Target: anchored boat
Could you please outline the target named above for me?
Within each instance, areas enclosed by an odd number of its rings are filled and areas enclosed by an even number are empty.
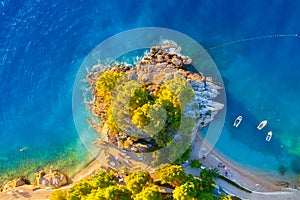
[[[264,121],[261,121],[259,125],[257,127],[258,131],[259,130],[263,129],[266,125],[267,124],[267,120],[262,120]]]
[[[269,131],[266,137],[266,141],[270,142],[269,141],[271,140],[272,136],[272,131]]]
[[[242,120],[242,116],[238,116],[235,120],[233,124],[233,126],[237,128],[241,122]]]

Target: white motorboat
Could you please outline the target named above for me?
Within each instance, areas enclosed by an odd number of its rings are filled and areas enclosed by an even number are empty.
[[[240,124],[242,120],[242,116],[238,116],[235,120],[233,124],[233,126],[237,128]]]
[[[259,125],[257,127],[258,131],[259,130],[263,129],[266,125],[267,124],[267,120],[262,120],[264,121],[261,121]]]
[[[269,131],[266,137],[266,141],[270,142],[269,141],[271,140],[272,136],[272,131]]]

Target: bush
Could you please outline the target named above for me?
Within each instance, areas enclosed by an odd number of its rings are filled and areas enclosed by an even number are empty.
[[[163,184],[169,184],[174,187],[180,186],[182,183],[186,178],[187,177],[182,166],[178,165],[165,165],[160,168],[156,170],[157,175],[160,177],[162,185]]]
[[[203,164],[198,161],[200,160],[192,160],[190,164],[191,167],[194,168],[200,168],[201,166]]]
[[[146,200],[144,199],[151,200],[160,200],[162,199],[162,195],[159,190],[159,187],[154,185],[153,186],[145,187],[140,193],[135,196],[134,200]]]
[[[54,191],[53,191],[50,197],[50,200],[67,200],[67,195],[66,191],[59,189]]]
[[[134,194],[140,193],[144,187],[148,184],[153,182],[153,180],[150,175],[148,171],[139,171],[132,173],[127,177],[125,181],[126,183],[127,188]]]

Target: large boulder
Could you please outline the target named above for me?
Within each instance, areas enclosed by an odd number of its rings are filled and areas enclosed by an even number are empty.
[[[35,172],[36,180],[36,185],[42,188],[50,187],[54,189],[54,188],[58,188],[65,185],[69,183],[69,178],[64,174],[57,170],[52,171],[51,169],[49,173],[47,173],[43,170],[36,173]]]
[[[30,184],[30,181],[28,180],[24,177],[18,177],[20,178],[16,178],[9,181],[5,184],[4,183],[3,190],[4,191],[11,190],[15,188],[26,184]]]

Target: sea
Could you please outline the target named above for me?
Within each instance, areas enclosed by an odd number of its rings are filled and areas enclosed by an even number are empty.
[[[4,180],[19,175],[33,172],[48,166],[54,166],[73,174],[88,163],[93,158],[86,149],[74,120],[72,106],[72,98],[73,88],[77,73],[88,54],[100,43],[111,36],[130,29],[146,27],[159,27],[178,31],[192,38],[205,48],[215,63],[222,77],[227,101],[225,123],[215,148],[221,154],[236,164],[260,174],[272,178],[276,177],[288,181],[297,179],[300,172],[300,78],[300,20],[300,2],[291,0],[281,1],[237,1],[208,0],[192,1],[162,1],[150,0],[140,1],[134,0],[126,1],[108,0],[92,1],[88,0],[66,1],[59,0],[55,1],[37,0],[20,1],[14,0],[0,0],[0,7],[0,126],[0,180]],[[238,128],[231,126],[238,115],[243,115],[243,120]],[[268,125],[260,131],[256,128],[259,122],[268,119]],[[273,136],[271,142],[265,142],[267,131],[273,131]],[[285,175],[278,174],[284,167]],[[84,118],[82,123],[86,123]]]

